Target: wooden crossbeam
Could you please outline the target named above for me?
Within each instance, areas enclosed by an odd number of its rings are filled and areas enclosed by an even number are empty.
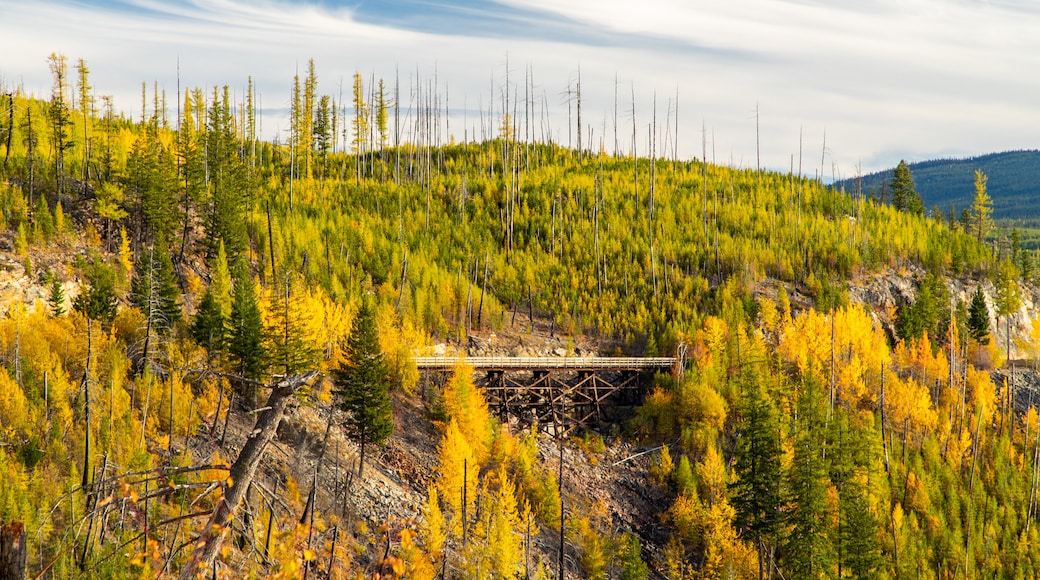
[[[638,369],[579,368],[562,367],[523,369],[488,368],[477,372],[479,385],[483,387],[490,408],[495,409],[502,418],[512,415],[524,420],[535,419],[542,429],[555,435],[568,432],[579,426],[585,426],[604,417],[604,408],[623,398],[624,394],[638,394],[641,389],[637,380],[648,372],[646,368]]]

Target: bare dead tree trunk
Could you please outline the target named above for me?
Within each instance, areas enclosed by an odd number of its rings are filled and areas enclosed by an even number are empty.
[[[26,574],[27,562],[26,535],[23,522],[14,522],[6,525],[0,525],[0,578],[7,580],[23,580]]]
[[[485,255],[485,265],[481,288],[481,294],[479,302],[477,318],[477,327],[482,329],[482,312],[486,290],[489,265],[489,256]]]
[[[239,455],[230,470],[228,480],[231,484],[226,489],[225,494],[214,510],[210,519],[202,529],[202,535],[191,557],[179,574],[180,580],[190,580],[210,569],[224,539],[231,529],[229,525],[234,512],[244,497],[264,456],[266,446],[274,436],[285,411],[287,404],[297,390],[313,381],[319,375],[318,370],[288,377],[273,386],[265,409],[258,419]]]

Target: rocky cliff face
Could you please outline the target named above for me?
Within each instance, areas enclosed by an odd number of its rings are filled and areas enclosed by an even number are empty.
[[[67,312],[71,307],[72,301],[79,292],[81,286],[78,280],[69,278],[65,271],[63,260],[67,255],[64,249],[57,247],[32,252],[28,258],[20,257],[13,251],[12,234],[5,232],[0,238],[0,315],[4,315],[10,311],[13,305],[20,303],[30,308],[38,301],[46,301],[50,295],[49,280],[45,278],[48,270],[57,273],[62,282],[62,287],[66,300],[64,306]],[[31,265],[32,271],[27,270],[26,265]]]
[[[917,284],[926,275],[922,268],[914,268],[903,271],[892,271],[849,282],[849,296],[852,301],[867,306],[885,327],[890,336],[894,335],[894,314],[899,303],[916,301],[918,289]],[[968,305],[976,288],[980,283],[990,314],[990,329],[996,343],[1004,351],[1008,344],[1008,325],[1003,316],[998,320],[995,301],[996,289],[990,280],[977,281],[951,278],[946,281],[952,299]],[[1021,285],[1022,303],[1019,309],[1009,317],[1010,325],[1010,355],[1012,360],[1021,360],[1027,357],[1017,343],[1016,339],[1027,339],[1033,331],[1033,324],[1040,312],[1040,290]]]

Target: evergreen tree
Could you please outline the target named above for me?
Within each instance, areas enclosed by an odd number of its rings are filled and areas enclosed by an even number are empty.
[[[323,180],[326,176],[328,167],[328,157],[332,149],[334,129],[332,115],[333,115],[331,99],[328,95],[323,95],[319,100],[314,114],[313,133],[314,146],[318,154],[320,165],[320,175]]]
[[[204,107],[196,108],[196,100],[190,91],[185,90],[182,114],[178,135],[178,161],[180,165],[180,179],[178,185],[181,189],[181,220],[182,224],[180,249],[182,257],[191,245],[196,216],[201,213],[200,205],[205,199],[206,188],[205,125],[204,120],[206,112]],[[199,102],[202,98],[201,90],[197,90]]]
[[[825,431],[822,409],[822,398],[819,386],[810,371],[798,396],[798,413],[793,458],[788,475],[785,519],[788,526],[784,548],[784,562],[792,577],[799,578],[831,577],[836,560],[831,540],[832,534],[830,523],[833,518],[829,508],[828,493],[828,469],[823,450]]]
[[[65,302],[66,298],[61,281],[56,274],[50,272],[50,292],[48,298],[48,304],[50,305],[53,316],[58,317],[62,316],[65,312]]]
[[[139,254],[131,284],[131,302],[149,316],[155,316],[156,330],[166,334],[183,317],[179,300],[181,294],[173,268],[171,256],[165,244],[160,241]]]
[[[231,313],[228,320],[227,339],[228,355],[234,370],[243,380],[237,381],[236,387],[244,397],[247,393],[252,404],[255,406],[255,382],[260,380],[266,368],[267,354],[264,347],[264,325],[257,301],[254,284],[248,272],[248,266],[241,258],[236,268]]]
[[[68,85],[67,74],[67,60],[64,54],[52,53],[48,58],[48,62],[54,81],[50,106],[48,111],[52,128],[52,142],[54,150],[55,170],[55,182],[59,193],[64,195],[66,182],[65,167],[65,151],[73,146],[70,131],[72,124],[70,110],[67,97]]]
[[[218,246],[218,250],[216,256],[211,265],[211,284],[209,290],[213,293],[213,297],[219,308],[221,314],[225,319],[230,316],[232,301],[232,278],[223,240],[221,240]]]
[[[164,145],[160,138],[158,125],[153,122],[148,124],[144,132],[137,137],[127,163],[130,188],[136,196],[133,214],[137,240],[152,239],[168,247],[177,223],[175,209],[175,193],[176,185],[175,164],[171,153]]]
[[[760,578],[764,577],[771,564],[775,543],[780,527],[781,506],[780,487],[781,471],[780,460],[781,452],[776,411],[772,403],[765,395],[758,377],[750,372],[743,375],[744,391],[742,417],[734,467],[735,481],[729,484],[731,502],[736,512],[735,524],[743,537],[752,542],[758,551]]]
[[[358,476],[362,477],[366,446],[371,444],[380,445],[393,433],[392,401],[389,392],[389,374],[378,340],[378,331],[372,307],[366,301],[362,305],[352,325],[352,330],[345,349],[345,360],[333,373],[341,408],[348,415],[344,426],[349,437],[358,443],[360,450]]]
[[[117,299],[115,291],[115,271],[101,259],[95,256],[91,265],[86,272],[88,288],[82,291],[75,299],[73,305],[74,309],[83,314],[89,319],[100,321],[106,327],[110,325],[116,314],[117,308]]]
[[[245,252],[247,243],[245,223],[247,199],[250,183],[249,175],[241,155],[241,148],[236,136],[235,119],[232,110],[229,88],[225,86],[219,97],[215,88],[207,117],[208,122],[206,156],[206,170],[209,177],[210,193],[204,221],[206,236],[204,242],[208,259],[217,255],[219,243],[223,242],[228,255],[237,256]]]
[[[846,569],[856,578],[873,577],[881,563],[878,536],[880,526],[871,509],[866,486],[869,466],[876,463],[865,430],[851,427],[849,414],[844,409],[838,409],[830,425],[829,450],[831,480],[838,494],[838,527],[834,542],[837,552],[840,578]]]
[[[989,311],[980,285],[973,294],[968,314],[968,331],[970,336],[981,344],[988,344],[990,331],[989,324]]]
[[[916,190],[910,169],[904,160],[901,160],[894,172],[891,184],[893,205],[896,209],[919,216],[923,215],[924,207],[920,196]]]
[[[920,339],[926,330],[931,340],[937,341],[943,336],[948,328],[950,316],[949,309],[950,297],[949,290],[942,276],[930,271],[919,286],[917,299],[911,304],[907,303],[900,304],[897,310],[895,326],[897,337],[904,340]]]
[[[192,336],[198,344],[206,348],[211,357],[216,352],[222,350],[225,344],[225,329],[226,321],[211,289],[207,289],[200,303],[191,328]]]

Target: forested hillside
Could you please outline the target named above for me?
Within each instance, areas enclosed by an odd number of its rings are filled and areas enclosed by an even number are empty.
[[[994,217],[998,219],[1030,219],[1040,217],[1037,202],[1040,196],[1040,151],[1009,151],[961,159],[941,159],[909,163],[915,183],[927,209],[936,207],[946,214],[954,211],[955,219],[959,219],[962,211],[971,207],[974,193],[973,176],[977,169],[991,177],[988,183],[990,195],[994,198]],[[893,171],[887,170],[841,181],[835,184],[851,193],[860,191],[880,199],[885,195],[891,197],[890,187]]]
[[[26,289],[0,319],[0,523],[21,522],[27,531],[29,574],[59,577],[217,576],[470,578],[559,577],[554,545],[563,524],[569,577],[1031,577],[1040,567],[1036,520],[1040,424],[1031,396],[990,379],[1008,347],[991,338],[991,313],[1002,321],[1019,311],[1033,272],[1030,252],[995,252],[965,226],[911,214],[795,176],[616,152],[596,143],[573,149],[532,138],[533,110],[505,101],[479,141],[448,138],[434,83],[355,79],[352,99],[342,103],[323,93],[315,68],[285,84],[292,90],[292,127],[286,139],[260,140],[252,89],[237,103],[227,87],[192,88],[176,96],[144,85],[141,118],[121,116],[91,84],[87,64],[52,56],[53,94],[44,100],[7,86],[0,100],[0,191],[6,272]],[[491,414],[464,363],[444,385],[421,383],[412,357],[437,342],[462,350],[469,336],[503,329],[520,309],[546,321],[563,337],[595,337],[631,354],[682,355],[680,368],[655,378],[641,407],[606,440],[590,431],[565,442],[593,456],[622,439],[652,448],[652,478],[632,483],[661,491],[655,536],[639,536],[628,514],[613,514],[593,497],[559,496],[554,454],[545,454],[536,431],[513,432]],[[414,519],[351,512],[351,495],[371,477],[401,477],[373,451],[412,407],[436,428],[438,462]],[[273,436],[282,409],[316,441],[314,470],[301,479],[280,467],[300,458],[266,458],[247,468],[254,441]],[[921,271],[914,300],[876,311],[850,300],[849,285],[878,276],[908,276]],[[349,474],[325,465],[330,437],[350,440],[357,459]],[[950,293],[953,279],[980,297],[968,305]],[[1040,353],[1040,336],[1022,335],[1017,352]],[[639,148],[656,152],[657,138]]]

